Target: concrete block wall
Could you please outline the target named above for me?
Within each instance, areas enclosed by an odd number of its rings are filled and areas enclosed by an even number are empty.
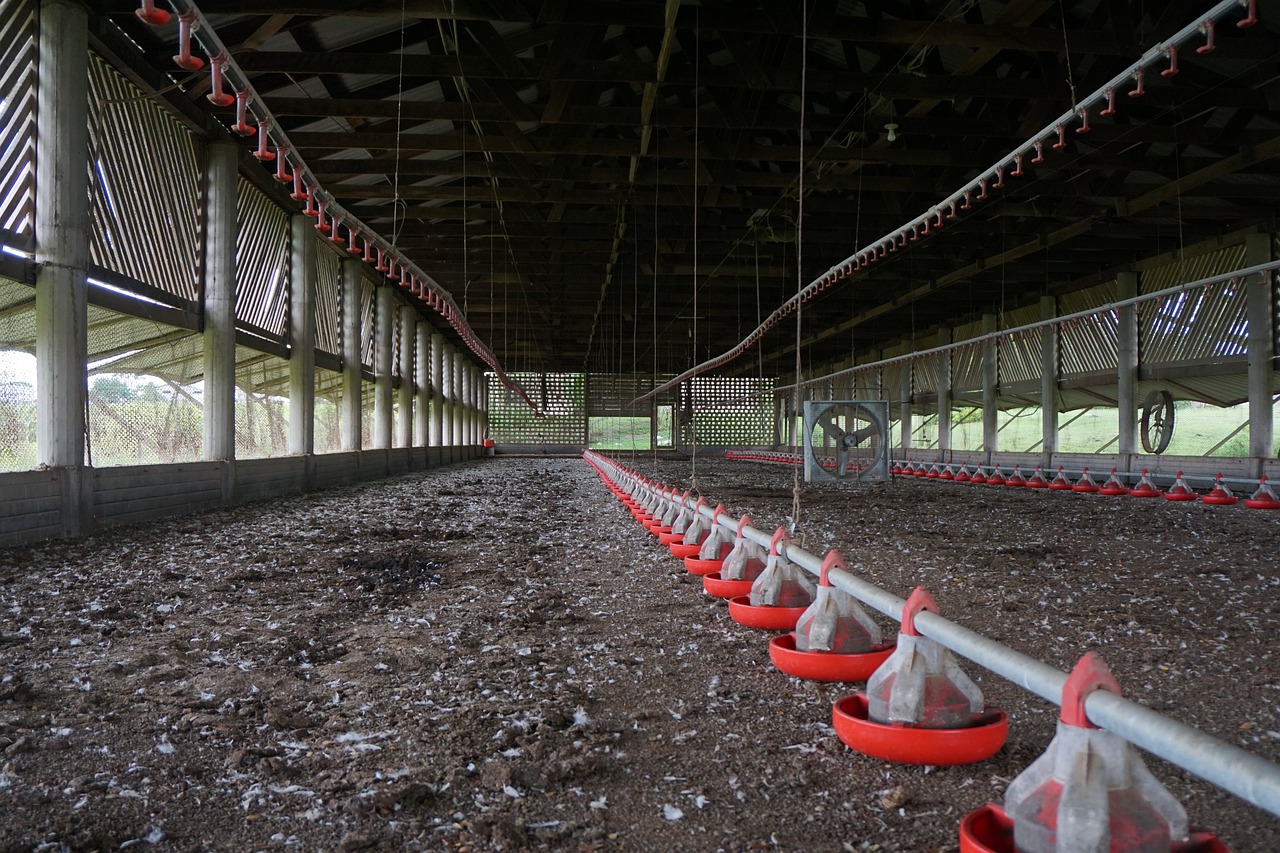
[[[103,528],[186,514],[429,469],[483,457],[483,447],[405,448],[224,462],[204,462],[110,468],[50,468],[34,471],[0,474],[0,547],[16,545],[53,538],[85,536]]]

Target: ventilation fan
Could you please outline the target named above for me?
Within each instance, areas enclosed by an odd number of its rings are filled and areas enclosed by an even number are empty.
[[[1172,394],[1166,390],[1155,390],[1150,393],[1144,401],[1140,419],[1141,429],[1140,433],[1142,446],[1147,453],[1160,454],[1166,450],[1173,435],[1175,415],[1174,400]]]
[[[886,439],[889,420],[888,403],[883,401],[805,401],[803,410],[804,428],[804,474],[806,482],[846,479],[850,477],[861,479],[888,478],[888,443]]]

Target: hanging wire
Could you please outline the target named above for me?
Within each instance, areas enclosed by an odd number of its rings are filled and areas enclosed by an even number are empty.
[[[697,343],[698,319],[698,218],[699,196],[698,172],[700,163],[699,148],[699,92],[700,54],[700,5],[695,10],[694,66],[694,135],[692,179],[693,185],[691,196],[693,203],[693,262],[692,266],[693,312],[691,337],[694,364],[698,361]],[[697,438],[696,417],[697,397],[693,390],[696,377],[689,382],[689,421],[691,448],[690,490],[696,497],[698,493],[697,480]]]
[[[804,290],[803,255],[804,177],[805,168],[804,147],[806,100],[807,94],[807,37],[808,3],[802,4],[801,66],[801,78],[798,150],[798,162],[799,168],[796,231],[796,267],[797,295]],[[796,416],[800,415],[802,391],[802,351],[801,347],[802,331],[803,301],[799,300],[796,307],[795,342],[794,409],[792,418],[793,430]],[[791,531],[793,535],[800,529],[800,545],[804,545],[804,534],[800,527],[802,484],[800,473],[801,466],[797,465],[793,467],[793,498],[791,522]]]

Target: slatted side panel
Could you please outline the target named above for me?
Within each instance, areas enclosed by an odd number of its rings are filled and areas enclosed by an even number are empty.
[[[245,179],[239,178],[238,183],[238,215],[239,231],[236,248],[236,321],[281,339],[286,335],[288,218],[285,213]]]
[[[692,380],[692,406],[698,444],[721,446],[736,446],[768,444],[772,441],[773,425],[772,391],[774,382],[770,379],[747,377],[698,377]]]
[[[1001,385],[1040,379],[1041,373],[1041,353],[1043,334],[1041,330],[1035,329],[1006,335],[1000,338],[998,360],[999,380]]]
[[[374,336],[376,305],[375,290],[374,283],[366,279],[362,279],[360,332],[361,336],[361,364],[366,367],[372,367],[374,355]]]
[[[1060,330],[1060,368],[1062,377],[1067,379],[1083,374],[1115,371],[1118,363],[1117,346],[1118,316],[1113,310],[1088,317],[1064,322]],[[1094,287],[1063,295],[1059,300],[1059,311],[1063,314],[1072,314],[1114,301],[1116,297],[1116,283],[1111,281]]]
[[[329,246],[317,240],[316,265],[315,321],[316,346],[318,350],[336,356],[341,353],[340,325],[341,287],[339,255]]]
[[[961,344],[952,350],[952,384],[953,392],[960,391],[976,391],[981,390],[983,382],[982,374],[983,358],[983,346],[976,344]]]
[[[918,393],[932,393],[938,390],[941,383],[942,373],[946,366],[945,356],[941,354],[919,357],[913,364],[913,390]]]
[[[195,140],[169,114],[95,55],[89,54],[90,262],[189,301],[197,298],[199,185]]]
[[[489,429],[492,437],[497,443],[518,444],[561,444],[584,445],[586,440],[584,375],[579,373],[565,374],[517,373],[510,377],[521,385],[546,414],[545,418],[537,418],[520,397],[500,384],[494,376],[489,376]]]
[[[1140,306],[1139,320],[1141,357],[1144,364],[1173,363],[1219,357],[1247,355],[1246,283],[1225,284],[1208,289],[1181,292],[1158,301]]]
[[[7,232],[9,240],[29,247],[33,239],[35,208],[36,77],[37,58],[36,3],[31,0],[5,0],[0,6],[0,231]]]

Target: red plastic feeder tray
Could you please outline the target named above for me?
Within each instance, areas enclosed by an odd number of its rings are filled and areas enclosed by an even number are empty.
[[[1086,466],[1083,470],[1081,478],[1072,488],[1073,491],[1079,493],[1094,493],[1098,492],[1099,488],[1097,484],[1089,474],[1089,470]]]
[[[989,706],[973,719],[971,726],[957,729],[933,729],[901,725],[887,725],[874,722],[868,718],[868,701],[865,694],[857,693],[840,700],[833,705],[832,719],[837,735],[846,745],[868,756],[898,763],[941,766],[973,763],[987,759],[999,751],[1007,738],[1008,718],[1003,710]]]
[[[865,681],[894,651],[894,644],[878,644],[864,654],[843,654],[824,652],[801,651],[796,649],[796,638],[793,632],[771,638],[769,651],[772,662],[782,672],[805,679],[828,682]]]
[[[672,555],[678,559],[684,559],[690,557],[696,557],[700,549],[700,544],[685,544],[681,541],[682,535],[668,546]]]
[[[967,462],[962,464],[960,470],[955,474],[954,479],[955,482],[961,482],[966,483],[971,481],[971,476],[968,471]]]
[[[998,464],[997,464],[990,475],[986,477],[985,482],[989,485],[1003,485],[1006,483],[1006,479],[1002,473]],[[976,477],[974,482],[977,482]]]
[[[959,837],[959,853],[1015,853],[1013,822],[999,806],[990,804],[967,814],[960,824]],[[1187,841],[1171,843],[1170,853],[1230,853],[1225,844],[1213,834],[1193,827]]]
[[[684,565],[687,571],[695,575],[704,576],[714,573],[718,573],[722,567],[723,559],[706,560],[698,558],[696,554],[693,556],[684,558]]]
[[[659,539],[662,545],[669,546],[679,543],[683,538],[683,534],[671,532],[671,528],[667,527],[665,532],[659,534]]]
[[[719,570],[703,576],[703,587],[707,593],[718,598],[729,599],[749,595],[754,580],[748,579],[722,579]]]
[[[1025,485],[1030,488],[1048,488],[1050,484],[1043,476],[1040,466],[1036,466],[1032,477],[1027,480]]]
[[[1222,475],[1220,472],[1215,479],[1214,488],[1208,493],[1201,498],[1201,502],[1212,505],[1224,506],[1235,505],[1240,500],[1229,489],[1221,483]]]
[[[1062,491],[1069,491],[1073,488],[1072,484],[1066,476],[1063,467],[1060,466],[1054,479],[1048,486],[1049,490]]]
[[[1120,496],[1129,494],[1130,490],[1122,484],[1117,475],[1117,469],[1113,468],[1108,479],[1097,490],[1099,494],[1107,496]]]
[[[1004,485],[1010,487],[1026,487],[1027,481],[1021,474],[1019,465],[1015,465],[1012,473],[1005,481]]]
[[[921,478],[927,477],[929,469],[926,467],[926,463],[922,460],[916,467],[913,472],[913,476]]]
[[[1259,478],[1259,487],[1250,498],[1245,500],[1245,506],[1252,509],[1280,510],[1280,499],[1268,484],[1266,475]]]
[[[1144,469],[1139,482],[1135,487],[1129,490],[1129,495],[1133,497],[1142,498],[1160,497],[1164,493],[1150,480],[1147,469]]]
[[[988,482],[986,474],[984,473],[983,466],[978,465],[974,474],[970,477],[969,482],[976,484],[984,484]]]
[[[741,595],[729,599],[729,612],[734,621],[747,627],[769,630],[789,631],[794,629],[797,621],[809,606],[793,607],[761,606],[750,605],[750,595]]]

